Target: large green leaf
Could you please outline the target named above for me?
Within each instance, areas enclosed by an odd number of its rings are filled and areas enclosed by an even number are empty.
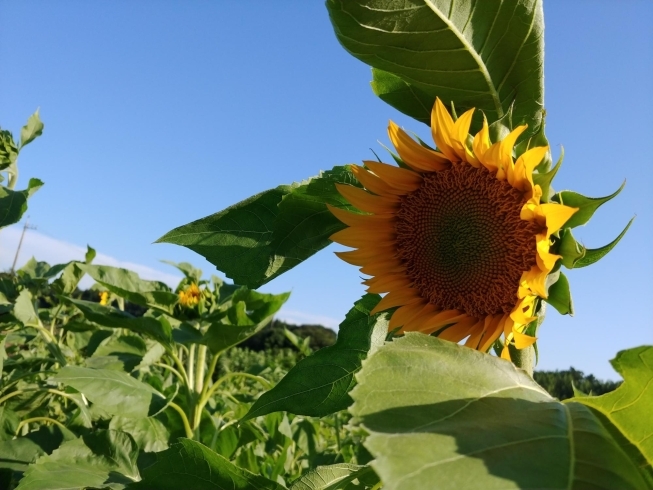
[[[19,191],[14,191],[6,187],[0,186],[0,228],[16,223],[20,220],[27,208],[27,199],[41,187],[43,186],[43,182],[38,179],[33,178],[29,181],[27,190]]]
[[[164,396],[149,385],[138,380],[123,372],[106,369],[95,369],[76,366],[66,366],[50,379],[72,387],[85,395],[87,399],[109,414],[135,418],[144,417],[158,412],[165,406],[166,400]]]
[[[237,284],[255,288],[275,278],[330,244],[329,236],[345,226],[326,209],[326,203],[343,208],[352,209],[343,197],[338,194],[335,188],[336,183],[359,185],[347,167],[335,167],[331,170],[306,181],[288,186],[280,186],[253,196],[222,211],[177,228],[169,232],[156,242],[180,244],[203,256]]]
[[[171,312],[171,308],[177,303],[178,298],[165,283],[157,281],[150,281],[141,279],[135,272],[126,269],[100,265],[81,265],[82,269],[97,282],[102,285],[115,294],[126,299],[130,302],[144,306],[162,309],[167,312]]]
[[[168,490],[191,489],[214,490],[253,490],[282,490],[283,488],[277,483],[238,467],[200,443],[187,439],[182,439],[165,451],[156,454],[157,458],[156,462],[143,470],[141,482],[130,484],[127,488],[131,490]]]
[[[155,452],[162,451],[168,448],[168,441],[170,437],[169,431],[166,427],[159,419],[154,417],[138,418],[137,419],[118,416],[114,416],[109,425],[110,429],[123,431],[131,435],[134,440],[141,450],[145,452]]]
[[[567,489],[623,490],[648,488],[642,474],[589,409],[580,403],[563,404],[553,398],[526,374],[507,361],[443,340],[415,333],[389,343],[368,358],[357,377],[359,383],[351,394],[355,402],[350,410],[371,434],[364,444],[376,458],[372,465],[381,478],[385,490],[426,488],[479,490],[506,489]]]
[[[29,466],[16,490],[71,490],[89,488],[109,488],[117,489],[139,478],[136,462],[138,448],[129,435],[123,432],[110,430],[100,430],[63,444],[51,454],[39,458],[36,463]]]
[[[388,329],[387,315],[383,314],[370,316],[370,312],[381,298],[377,295],[368,294],[355,303],[340,326],[336,343],[332,346],[321,349],[298,362],[273,389],[263,394],[253,405],[244,420],[277,411],[287,411],[295,414],[315,416],[323,416],[347,408],[351,402],[349,393],[355,383],[354,374],[360,369],[362,361],[370,351],[381,345],[385,339]]]
[[[632,455],[653,478],[653,418],[651,412],[653,405],[653,346],[643,346],[619,352],[611,362],[616,371],[623,376],[624,382],[613,392],[598,396],[578,395],[569,401],[582,403],[603,415],[627,440],[624,449]]]
[[[370,488],[378,483],[378,478],[370,467],[343,463],[326,466],[320,466],[310,471],[298,479],[294,481],[289,490],[362,490]]]
[[[207,345],[214,354],[224,351],[244,341],[264,328],[272,319],[274,315],[281,307],[289,297],[291,293],[283,293],[278,295],[261,293],[245,288],[241,288],[234,293],[231,299],[232,304],[227,311],[226,317],[219,322],[211,324],[205,335],[198,340],[198,342]]]
[[[373,86],[375,93],[397,109],[429,125],[431,108],[436,95],[447,105],[453,101],[459,114],[472,107],[483,110],[491,122],[503,117],[514,101],[513,123],[527,122],[529,126],[526,136],[534,134],[542,123],[543,111],[543,14],[541,0],[511,2],[488,0],[453,3],[449,0],[363,0],[356,2],[341,0],[328,0],[327,5],[338,40],[354,56],[375,68]]]
[[[111,328],[124,328],[147,336],[161,343],[166,346],[171,344],[172,340],[172,331],[169,323],[160,321],[159,319],[149,316],[135,317],[128,313],[109,306],[105,306],[98,303],[61,296],[63,300],[75,306],[81,311],[85,318],[99,325]]]

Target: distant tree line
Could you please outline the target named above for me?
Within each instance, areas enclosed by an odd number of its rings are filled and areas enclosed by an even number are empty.
[[[573,386],[577,390],[586,394],[597,395],[601,395],[615,390],[622,382],[597,380],[592,374],[586,375],[582,372],[571,367],[569,370],[555,371],[538,371],[534,372],[534,376],[535,381],[548,391],[553,396],[561,400],[572,398],[574,395]]]

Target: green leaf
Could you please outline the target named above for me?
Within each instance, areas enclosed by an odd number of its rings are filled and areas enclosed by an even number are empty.
[[[563,404],[553,398],[526,374],[507,361],[456,344],[418,333],[410,333],[377,350],[364,364],[357,377],[359,383],[351,394],[355,402],[350,410],[370,434],[364,444],[376,459],[371,463],[387,490],[432,488],[435,481],[439,490],[458,489],[475,490],[532,488],[545,489],[648,489],[640,472],[590,410],[580,403]]]
[[[160,321],[156,318],[149,316],[135,317],[128,313],[109,306],[105,306],[98,303],[76,299],[69,297],[61,296],[62,300],[77,307],[87,319],[99,325],[111,328],[124,328],[147,336],[159,342],[165,346],[171,345],[172,341],[172,332],[169,323]]]
[[[220,212],[174,229],[156,241],[184,246],[203,256],[237,284],[255,288],[264,284],[298,264],[329,244],[329,236],[344,227],[326,208],[325,203],[348,209],[354,209],[336,192],[335,183],[344,183],[359,185],[347,167],[335,167],[331,170],[306,181],[265,191]]]
[[[609,201],[618,195],[624,187],[626,182],[624,181],[620,187],[611,195],[600,198],[590,198],[572,191],[562,191],[556,194],[552,198],[553,201],[578,209],[564,225],[565,228],[572,228],[586,224],[601,205]]]
[[[148,307],[160,309],[170,314],[173,306],[177,303],[178,298],[165,283],[157,281],[149,281],[141,279],[135,272],[126,269],[107,266],[89,265],[81,265],[82,269],[97,282],[115,294],[133,303]]]
[[[40,457],[46,454],[49,454],[60,446],[63,442],[77,438],[73,433],[66,429],[58,426],[49,426],[41,425],[38,429],[30,432],[25,436],[7,440],[0,440],[0,469],[10,470],[10,472],[23,473],[27,468],[29,464],[33,463]],[[12,487],[3,487],[0,481],[0,488],[14,488]]]
[[[570,290],[570,286],[567,278],[563,273],[559,271],[548,276],[550,278],[555,281],[548,288],[548,297],[544,300],[554,307],[562,315],[574,315],[574,309]]]
[[[14,191],[6,187],[0,186],[0,228],[16,223],[20,220],[27,208],[27,199],[36,192],[39,188],[43,186],[43,182],[38,179],[33,178],[29,181],[27,190],[19,191]]]
[[[626,233],[634,220],[634,218],[632,218],[617,238],[605,246],[595,249],[585,249],[585,255],[574,263],[574,268],[579,268],[588,266],[594,264],[608,254],[613,249]]]
[[[433,97],[427,93],[408,83],[398,76],[383,70],[372,67],[372,78],[371,86],[374,93],[385,102],[401,112],[412,117],[430,126],[430,114],[434,101]]]
[[[248,490],[252,489],[263,490],[282,490],[283,488],[277,483],[238,467],[200,443],[187,439],[180,438],[178,443],[174,444],[167,450],[156,454],[157,458],[156,462],[143,470],[142,478],[140,482],[130,484],[127,490],[178,490],[183,488],[209,490],[235,490],[239,489]]]
[[[105,369],[95,369],[76,366],[66,366],[51,378],[54,382],[62,383],[75,389],[85,395],[87,399],[109,414],[135,418],[145,417],[159,412],[167,403],[164,396],[149,385],[138,380],[123,372]]]
[[[560,156],[554,167],[547,172],[542,173],[538,172],[533,172],[533,183],[540,186],[542,190],[542,202],[549,202],[551,199],[551,194],[552,190],[551,185],[555,176],[560,168],[565,157],[565,150],[561,145],[560,150]]]
[[[345,489],[350,490],[371,488],[371,485],[378,483],[378,478],[370,467],[343,463],[325,466],[320,466],[310,471],[298,479],[294,481],[289,490],[338,490]],[[359,484],[352,483],[356,480],[359,480]]]
[[[582,403],[603,415],[627,440],[624,450],[630,454],[635,451],[641,455],[638,462],[642,467],[648,466],[649,475],[653,476],[653,424],[651,420],[651,407],[653,407],[653,346],[644,346],[619,352],[616,357],[611,363],[615,370],[624,377],[624,381],[615,391],[599,396],[576,396],[569,401]]]
[[[16,490],[67,490],[89,488],[104,488],[108,486],[115,488],[121,488],[139,477],[136,461],[138,448],[129,435],[123,432],[108,430],[100,430],[63,444],[51,454],[39,458],[36,463],[29,466]]]
[[[122,431],[131,435],[134,440],[141,450],[145,452],[157,452],[162,451],[168,448],[168,441],[170,437],[169,431],[163,423],[155,417],[139,418],[138,419],[114,416],[109,425],[110,429]]]
[[[22,127],[21,131],[20,142],[20,147],[21,149],[28,144],[38,137],[42,135],[42,133],[44,126],[40,119],[39,114],[38,108],[35,113],[29,117],[26,125]]]
[[[85,263],[87,264],[91,264],[94,259],[97,255],[96,250],[89,245],[87,245],[87,251],[85,255]]]
[[[283,293],[278,295],[261,293],[245,288],[241,288],[234,293],[231,299],[232,305],[227,311],[227,316],[221,322],[212,324],[204,336],[200,339],[200,343],[207,345],[214,354],[221,352],[244,341],[264,328],[272,319],[274,315],[281,307],[289,297],[291,293]]]
[[[0,129],[0,171],[5,169],[15,164],[18,156],[18,149],[10,131]]]
[[[343,0],[328,0],[327,5],[337,38],[349,53],[375,68],[396,75],[406,84],[393,83],[395,91],[386,86],[375,89],[385,101],[417,120],[428,123],[436,95],[448,106],[453,102],[459,114],[472,107],[484,111],[490,122],[500,119],[514,101],[514,124],[529,123],[529,129],[524,138],[534,133],[541,124],[543,101],[543,16],[541,1],[508,2],[484,0],[481,7],[472,2],[453,4],[448,0],[409,0],[405,2],[394,2],[390,0],[350,2]],[[481,117],[477,116],[475,126],[480,127]],[[406,87],[415,88],[411,94]],[[422,93],[431,97],[427,101]]]
[[[332,346],[326,347],[299,361],[275,387],[262,395],[253,405],[243,420],[247,420],[262,415],[277,411],[287,411],[299,415],[322,416],[347,408],[351,402],[349,393],[355,383],[354,374],[360,369],[362,361],[372,350],[383,344],[387,333],[388,323],[386,314],[370,316],[370,312],[381,298],[377,295],[368,294],[355,303],[340,326],[336,343]]]
[[[195,283],[199,283],[201,279],[202,275],[202,270],[196,268],[192,266],[192,264],[186,262],[176,263],[171,261],[165,260],[160,261],[174,267],[181,271],[187,279]]]
[[[5,406],[0,406],[0,441],[12,440],[15,436],[17,431],[20,420],[17,414]]]

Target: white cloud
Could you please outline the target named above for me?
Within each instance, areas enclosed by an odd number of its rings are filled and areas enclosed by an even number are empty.
[[[33,230],[27,230],[24,237],[17,263],[18,269],[32,257],[40,261],[44,261],[52,265],[68,262],[72,260],[78,260],[83,261],[87,248],[55,239]],[[94,264],[125,268],[137,272],[142,279],[161,281],[174,288],[180,280],[181,276],[165,273],[144,265],[123,261],[99,252],[94,260]],[[0,270],[9,270],[13,262],[22,231],[22,227],[16,225],[0,230]],[[80,284],[80,288],[89,288],[93,282],[89,277],[85,277]]]

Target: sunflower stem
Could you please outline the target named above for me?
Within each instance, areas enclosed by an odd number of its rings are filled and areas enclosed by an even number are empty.
[[[535,349],[531,346],[521,349],[516,349],[513,345],[509,345],[510,355],[513,362],[516,366],[522,369],[531,377],[533,377],[533,373],[535,361]]]

